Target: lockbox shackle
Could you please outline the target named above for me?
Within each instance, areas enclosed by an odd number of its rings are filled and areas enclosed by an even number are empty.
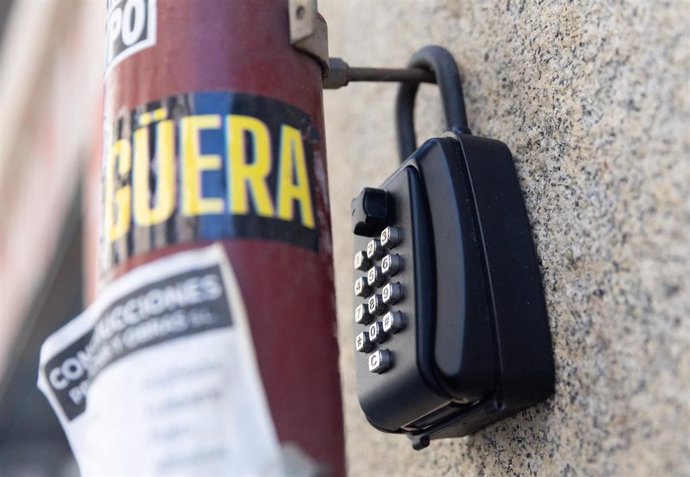
[[[443,106],[447,130],[453,130],[465,134],[471,134],[468,124],[460,75],[455,60],[450,52],[441,46],[429,45],[419,50],[413,55],[408,63],[408,68],[417,68],[431,71],[439,88]],[[403,82],[400,87],[396,101],[396,121],[398,148],[401,161],[406,160],[417,148],[416,137],[414,125],[414,113],[415,99],[419,86],[419,82]]]
[[[408,63],[407,68],[385,68],[351,67],[340,58],[330,58],[328,72],[324,82],[324,89],[335,89],[345,86],[350,82],[400,82],[401,86],[397,95],[395,112],[398,149],[401,161],[406,160],[417,148],[414,124],[414,109],[416,96],[420,83],[433,83],[438,85],[442,101],[447,129],[463,134],[471,134],[468,124],[460,74],[454,56],[446,49],[437,45],[428,45],[415,52]]]

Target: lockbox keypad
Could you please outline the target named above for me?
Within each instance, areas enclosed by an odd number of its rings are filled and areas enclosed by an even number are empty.
[[[369,371],[378,374],[384,373],[395,365],[393,353],[385,346],[395,339],[394,335],[405,328],[405,315],[395,306],[404,299],[406,285],[394,279],[404,266],[404,259],[396,248],[404,239],[403,229],[396,226],[388,226],[381,231],[380,236],[369,240],[364,250],[357,250],[354,257],[354,266],[356,273],[354,292],[358,298],[355,306],[354,319],[360,331],[355,338],[355,347],[357,352],[366,353]]]

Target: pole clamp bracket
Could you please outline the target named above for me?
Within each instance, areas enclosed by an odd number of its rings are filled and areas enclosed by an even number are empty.
[[[316,59],[321,67],[322,71],[322,77],[326,78],[329,73],[328,41],[327,24],[324,18],[318,13],[317,4],[317,0],[289,0],[289,20],[290,44],[294,47],[308,54]]]

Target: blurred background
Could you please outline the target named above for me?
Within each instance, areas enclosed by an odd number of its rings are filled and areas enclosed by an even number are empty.
[[[379,184],[397,167],[393,121],[394,85],[358,84],[325,95],[341,363],[349,470],[352,475],[690,475],[690,149],[690,2],[510,0],[471,2],[455,0],[320,0],[319,6],[329,25],[331,55],[342,57],[353,66],[400,66],[423,44],[438,43],[454,52],[463,75],[470,127],[476,134],[500,139],[511,147],[524,191],[543,275],[552,328],[557,374],[556,396],[548,402],[469,437],[436,443],[423,453],[414,452],[405,438],[378,433],[367,424],[357,404],[352,365],[350,200],[362,187]],[[82,244],[82,210],[93,185],[82,180],[89,157],[100,156],[105,0],[0,0],[0,475],[73,475],[76,470],[59,423],[35,385],[39,348],[45,337],[83,309],[84,257],[95,257],[95,244]],[[442,132],[442,115],[435,88],[424,87],[418,100],[417,117],[420,138]]]
[[[47,335],[81,311],[83,280],[81,226],[82,196],[82,173],[88,157],[95,153],[101,125],[100,104],[102,86],[104,2],[94,1],[0,0],[0,205],[0,429],[0,475],[74,475],[76,471],[67,443],[56,417],[35,385],[40,345]]]

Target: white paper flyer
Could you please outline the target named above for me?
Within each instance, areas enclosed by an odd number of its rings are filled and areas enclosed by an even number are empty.
[[[178,253],[140,267],[109,285],[90,308],[48,338],[41,351],[38,386],[47,397],[63,425],[83,475],[258,475],[281,474],[281,452],[260,377],[245,309],[234,274],[221,246],[214,245],[208,248]]]

